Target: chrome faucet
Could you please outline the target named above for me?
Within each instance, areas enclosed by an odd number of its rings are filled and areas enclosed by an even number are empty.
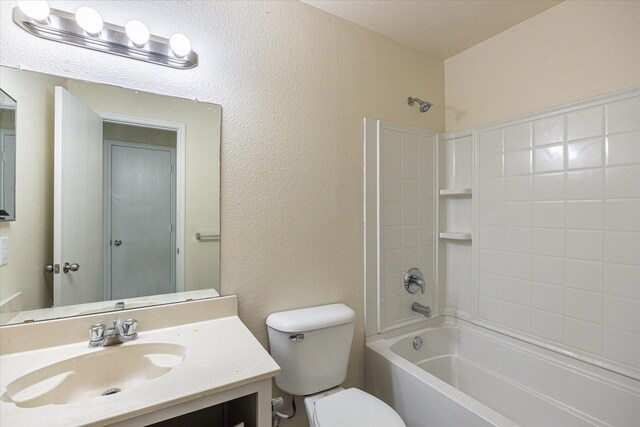
[[[134,318],[130,318],[123,321],[117,320],[113,322],[112,327],[106,328],[105,323],[99,323],[92,325],[89,329],[90,336],[89,347],[102,347],[120,344],[124,342],[135,340],[138,336],[136,330],[138,322]]]
[[[418,313],[423,315],[427,318],[431,318],[432,312],[430,307],[429,306],[425,306],[417,302],[414,302],[411,307],[411,310]]]
[[[411,268],[406,272],[404,279],[404,284],[405,288],[409,293],[414,294],[421,290],[421,293],[424,294],[426,284],[422,272],[417,268]]]

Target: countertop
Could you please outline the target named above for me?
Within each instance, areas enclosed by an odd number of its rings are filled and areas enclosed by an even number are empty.
[[[0,390],[4,393],[8,384],[26,373],[68,358],[92,352],[115,351],[120,347],[149,343],[176,343],[186,347],[186,356],[183,362],[164,375],[151,380],[136,383],[116,394],[108,396],[99,396],[80,402],[58,405],[48,405],[32,408],[22,408],[2,398],[0,402],[0,423],[3,427],[41,425],[54,426],[91,425],[105,425],[199,398],[272,377],[280,373],[280,368],[237,316],[233,315],[214,319],[145,331],[145,325],[140,323],[138,340],[105,348],[88,348],[87,340],[68,344],[0,355]],[[122,369],[127,369],[127,362],[123,360]]]

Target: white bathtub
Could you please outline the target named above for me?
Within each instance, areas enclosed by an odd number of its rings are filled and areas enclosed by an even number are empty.
[[[365,390],[390,404],[401,416],[408,427],[469,426],[587,426],[591,425],[640,426],[640,381],[632,379],[454,318],[441,317],[428,322],[426,328],[398,336],[383,335],[367,340],[365,359]],[[420,335],[424,344],[420,350],[413,349],[413,338]]]

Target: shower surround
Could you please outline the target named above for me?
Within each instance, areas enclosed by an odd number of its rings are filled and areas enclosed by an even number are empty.
[[[477,301],[473,316],[477,323],[563,351],[568,351],[583,359],[640,380],[640,177],[640,96],[637,90],[610,96],[508,123],[481,128],[476,131],[477,149],[476,191],[474,195],[477,243],[474,247]]]
[[[394,381],[404,384],[416,372],[375,342],[382,338],[394,341],[393,337],[417,331],[453,316],[457,327],[508,339],[514,353],[536,358],[534,349],[544,350],[542,357],[562,356],[561,364],[569,371],[587,369],[596,377],[616,377],[623,383],[629,399],[616,409],[628,413],[640,405],[640,241],[640,87],[461,132],[436,135],[434,173],[438,178],[431,189],[436,213],[433,217],[435,242],[433,286],[426,289],[440,318],[429,321],[409,311],[414,296],[403,294],[402,283],[387,276],[386,226],[384,211],[390,193],[378,177],[388,159],[384,157],[385,132],[374,133],[374,121],[366,120],[366,206],[367,352],[387,360],[388,368],[366,366],[366,388],[393,404],[395,397],[379,387],[381,379],[374,371],[379,368]],[[437,399],[453,396],[441,385],[444,366],[427,359],[415,361],[425,374],[417,375],[431,392],[445,393]],[[552,396],[538,390],[542,399],[554,399],[589,425],[608,422],[587,410],[582,403],[571,404],[570,396]],[[450,342],[450,361],[463,360],[444,369],[462,384],[470,380],[462,346],[457,351]],[[401,294],[403,321],[390,324],[384,310],[389,294]],[[476,407],[483,398],[466,395],[460,402],[471,402],[467,409]],[[514,421],[491,401],[480,404]],[[521,387],[530,387],[515,377],[504,376],[505,382]],[[498,377],[502,374],[481,363],[478,368]],[[396,391],[403,393],[424,388],[416,385]],[[501,358],[503,364],[519,364],[517,359]],[[483,341],[475,341],[476,351],[485,351]],[[400,250],[408,249],[403,246],[412,239],[400,240]],[[428,334],[424,347],[437,344],[429,341]],[[575,394],[585,391],[576,386]]]

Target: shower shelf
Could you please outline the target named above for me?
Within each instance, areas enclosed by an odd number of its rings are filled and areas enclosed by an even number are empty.
[[[440,189],[439,192],[440,196],[456,196],[460,195],[467,196],[471,196],[472,194],[472,189],[470,188],[453,188],[451,189]]]
[[[442,239],[457,240],[464,240],[468,241],[472,240],[472,234],[469,232],[440,232],[438,236]]]

